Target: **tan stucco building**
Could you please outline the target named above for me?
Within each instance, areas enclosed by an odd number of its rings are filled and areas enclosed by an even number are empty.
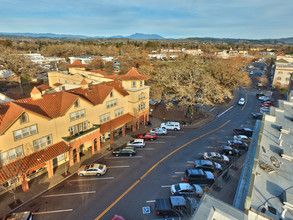
[[[43,168],[47,170],[49,179],[54,175],[53,167],[69,161],[70,166],[76,163],[80,162],[80,153],[86,150],[90,150],[94,154],[101,149],[100,142],[108,138],[113,142],[114,134],[120,134],[123,138],[126,129],[130,129],[134,131],[139,128],[140,124],[145,124],[149,119],[149,97],[150,87],[145,85],[145,80],[149,78],[148,76],[139,74],[136,69],[132,68],[127,74],[109,76],[106,81],[100,83],[92,84],[85,77],[75,83],[81,86],[69,90],[46,94],[43,94],[36,86],[31,92],[31,97],[0,104],[0,188],[6,188],[12,183],[18,180],[22,185],[24,191],[28,190],[29,174],[38,169]]]

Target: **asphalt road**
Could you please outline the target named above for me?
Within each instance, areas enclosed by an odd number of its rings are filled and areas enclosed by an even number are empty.
[[[193,166],[192,161],[199,158],[204,151],[211,151],[216,150],[218,146],[225,145],[228,139],[233,137],[232,129],[240,126],[253,128],[254,122],[251,116],[251,112],[257,112],[259,108],[259,102],[255,97],[256,92],[246,91],[240,91],[239,97],[245,97],[247,101],[244,107],[236,104],[232,108],[222,110],[214,121],[198,129],[190,129],[184,128],[180,131],[171,131],[165,136],[159,136],[154,142],[147,142],[145,149],[139,149],[135,157],[114,157],[110,154],[96,162],[107,164],[108,168],[107,173],[101,177],[80,177],[75,175],[65,181],[36,199],[22,207],[17,211],[32,210],[35,214],[35,219],[95,219],[108,220],[116,214],[123,216],[128,220],[145,219],[151,219],[160,218],[155,215],[154,204],[154,200],[158,198],[166,198],[170,196],[170,185],[180,182],[183,172],[188,168]],[[150,207],[151,214],[143,214],[143,207]]]

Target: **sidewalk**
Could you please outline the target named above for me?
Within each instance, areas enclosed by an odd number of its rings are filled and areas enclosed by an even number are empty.
[[[71,167],[68,168],[68,162],[65,164],[63,164],[54,169],[54,175],[50,180],[46,172],[40,175],[29,182],[30,189],[26,192],[22,192],[21,186],[18,186],[15,190],[17,205],[14,204],[14,197],[12,193],[8,192],[0,195],[0,218],[12,212],[23,205],[29,202],[35,198],[48,191],[55,186],[61,183],[68,178],[74,175],[77,171],[81,164],[89,164],[111,153],[110,149],[109,151],[110,146],[109,140],[104,143],[101,143],[101,150],[95,154],[93,156],[90,150],[83,154],[80,159],[80,163],[76,163]],[[161,121],[155,118],[149,117],[152,125],[151,127],[141,126],[139,130],[134,133],[130,132],[126,132],[125,138],[119,137],[114,138],[114,142],[111,146],[112,149],[126,143],[129,140],[133,139],[132,135],[140,133],[144,133],[148,131],[153,127],[160,127]],[[208,112],[207,117],[193,124],[185,126],[188,128],[194,129],[204,125],[212,121],[216,118],[216,114]],[[228,107],[234,104],[238,97],[238,92],[228,104],[227,103]],[[67,175],[65,175],[66,168],[68,171]]]
[[[101,144],[101,150],[95,154],[93,156],[90,150],[83,154],[80,159],[80,163],[76,163],[71,167],[68,168],[68,162],[59,166],[54,169],[54,175],[50,180],[46,171],[40,175],[29,181],[29,185],[30,189],[26,192],[23,192],[21,186],[16,187],[15,192],[16,201],[17,205],[15,205],[13,193],[7,192],[1,195],[0,196],[0,218],[12,212],[21,206],[29,202],[40,195],[46,192],[55,186],[62,182],[76,173],[81,164],[90,164],[106,155],[111,153],[110,149],[110,142],[109,140]],[[111,148],[115,148],[120,146],[124,144],[128,141],[133,139],[132,135],[140,133],[144,133],[150,130],[150,127],[141,126],[135,133],[128,131],[124,138],[120,137],[114,138],[114,142],[111,146]],[[154,118],[150,118],[151,124],[152,122],[152,127],[156,127],[160,126],[160,121]],[[65,174],[65,170],[69,170],[66,176]]]

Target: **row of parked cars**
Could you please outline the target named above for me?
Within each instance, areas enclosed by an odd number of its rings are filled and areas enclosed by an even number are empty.
[[[256,119],[262,119],[263,114],[265,113],[269,113],[271,105],[272,106],[273,106],[273,102],[272,101],[269,97],[263,96],[259,96],[258,99],[259,100],[261,101],[259,112],[255,113],[252,113],[252,117]]]
[[[200,198],[206,190],[208,190],[210,186],[214,184],[216,177],[223,173],[224,169],[229,163],[230,159],[234,156],[240,155],[240,152],[247,150],[253,131],[248,128],[233,129],[234,135],[233,140],[229,140],[226,146],[219,147],[218,152],[204,152],[201,158],[194,161],[193,167],[186,169],[180,183],[171,185],[170,190],[170,198],[156,199],[155,207],[157,215],[161,216],[165,218],[170,217],[187,216],[192,214],[198,205],[196,198]]]

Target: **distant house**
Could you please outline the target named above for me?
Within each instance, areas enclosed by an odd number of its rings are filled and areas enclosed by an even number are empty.
[[[291,76],[293,73],[293,57],[286,55],[279,55],[276,60],[276,64],[273,81],[273,86],[282,87],[286,87],[288,86],[290,82]]]

